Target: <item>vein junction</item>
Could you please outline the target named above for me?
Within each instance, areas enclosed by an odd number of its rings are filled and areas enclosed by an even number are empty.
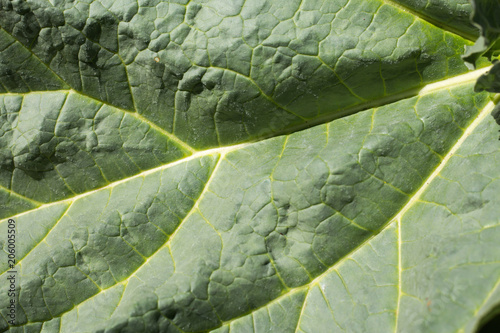
[[[284,137],[279,137],[253,144],[246,144],[204,151],[71,198],[44,205],[34,210],[17,215],[16,220],[30,219],[31,213],[47,212],[57,208],[60,217],[40,232],[40,241],[22,259],[21,266],[28,279],[35,264],[31,261],[41,256],[58,260],[51,251],[60,238],[73,240],[74,251],[99,262],[100,267],[109,267],[102,273],[93,268],[97,263],[78,263],[75,272],[91,282],[85,302],[53,312],[61,316],[76,307],[87,307],[92,301],[113,290],[144,283],[148,276],[155,276],[156,261],[169,262],[170,271],[162,273],[171,276],[156,291],[175,287],[176,276],[199,276],[205,274],[210,281],[224,281],[226,272],[236,272],[228,259],[241,257],[241,262],[256,266],[251,271],[264,264],[258,260],[266,260],[276,273],[265,277],[282,292],[270,295],[271,299],[238,315],[224,315],[225,308],[218,311],[218,325],[230,324],[240,317],[302,293],[316,295],[324,280],[336,276],[342,281],[344,273],[340,268],[351,263],[356,253],[370,249],[381,234],[396,234],[393,226],[417,200],[459,147],[491,110],[493,103],[488,104],[472,124],[467,124],[461,110],[456,111],[455,124],[448,129],[465,127],[464,135],[448,150],[441,152],[433,139],[428,141],[432,128],[420,127],[423,119],[450,111],[427,109],[428,98],[439,98],[445,105],[466,89],[455,80],[455,87],[443,89],[430,88],[413,100],[402,100],[397,110],[399,114],[403,112],[411,133],[418,136],[406,143],[401,142],[393,150],[403,152],[406,145],[423,152],[435,162],[435,169],[418,183],[418,190],[379,173],[366,162],[374,158],[380,162],[385,158],[380,148],[385,146],[383,139],[401,135],[390,131],[397,129],[389,107],[370,110],[354,116],[357,125],[346,128],[342,120]],[[348,249],[327,237],[321,248],[308,241],[307,229],[321,238],[321,228],[341,226],[361,241]],[[131,266],[121,273],[115,259],[108,258],[96,259],[95,246],[103,225],[107,226],[104,242],[114,239],[122,239],[115,245],[119,256],[125,255]],[[349,173],[360,177],[341,192],[334,177],[340,177],[339,166],[353,170]],[[194,234],[204,238],[206,243],[199,254],[191,256],[187,239]],[[404,156],[397,156],[398,169],[413,173],[421,168]],[[364,219],[362,213],[351,210],[371,202],[378,206],[370,220]],[[191,272],[190,261],[201,256],[210,267],[197,273]],[[304,260],[295,248],[311,248],[310,257]],[[237,179],[237,186],[223,186],[223,179]],[[399,210],[384,212],[393,202],[401,203]],[[471,99],[458,106],[469,110],[476,101]],[[154,238],[146,244],[140,240],[145,231]],[[243,244],[254,244],[255,249],[237,249]],[[293,270],[289,271],[281,262],[286,259]],[[309,265],[313,261],[322,268],[318,271]],[[321,289],[324,299],[328,303],[328,291]],[[312,187],[312,179],[325,179]],[[359,131],[346,136],[345,129]],[[292,217],[298,214],[307,214],[296,220]],[[304,191],[317,195],[303,197]],[[418,180],[417,172],[408,179]],[[336,258],[330,254],[344,251]],[[385,192],[373,198],[369,194]],[[316,143],[313,147],[305,143],[312,141]],[[234,197],[240,204],[231,204]],[[153,212],[163,212],[168,218]],[[351,191],[362,195],[351,196]],[[390,205],[385,202],[385,197],[389,198]]]

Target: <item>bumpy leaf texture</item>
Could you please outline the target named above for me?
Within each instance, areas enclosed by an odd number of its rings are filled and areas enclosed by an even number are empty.
[[[489,68],[469,71],[461,57],[466,46],[471,46],[479,34],[468,20],[472,8],[466,0],[175,0],[0,1],[0,19],[0,244],[5,252],[0,261],[0,331],[27,332],[474,332],[500,303],[500,154],[499,127],[491,115],[495,98],[487,92],[474,92],[475,80]],[[16,323],[9,324],[7,219],[16,222]]]

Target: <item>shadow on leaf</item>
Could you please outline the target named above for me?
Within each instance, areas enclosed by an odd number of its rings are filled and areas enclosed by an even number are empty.
[[[491,114],[495,120],[498,125],[500,125],[500,104],[497,104],[493,110]],[[500,141],[500,137],[499,135],[499,139]]]

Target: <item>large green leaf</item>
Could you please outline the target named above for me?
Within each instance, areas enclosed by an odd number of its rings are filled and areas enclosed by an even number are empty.
[[[7,220],[16,221],[16,324],[8,324],[8,258],[0,259],[0,331],[21,332],[438,332],[473,332],[494,314],[500,302],[500,155],[499,126],[491,115],[496,97],[484,92],[474,92],[475,81],[489,68],[469,72],[460,55],[478,34],[466,20],[471,6],[464,0],[400,1],[363,0],[133,1],[0,1],[0,219],[0,244],[7,253]]]

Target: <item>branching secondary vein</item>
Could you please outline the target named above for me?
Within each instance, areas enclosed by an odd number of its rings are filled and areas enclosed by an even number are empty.
[[[225,154],[242,148],[250,144],[240,144],[235,146],[212,149],[198,152],[194,154],[179,160],[154,168],[124,179],[112,183],[100,188],[69,198],[46,204],[42,204],[34,209],[28,210],[19,214],[14,215],[13,217],[17,217],[53,206],[64,202],[71,203],[100,191],[113,188],[121,184],[137,178],[146,176],[175,166],[196,159],[206,156],[221,154]],[[0,224],[8,220],[4,219]]]
[[[496,103],[490,101],[483,109],[478,116],[468,127],[456,143],[445,156],[437,167],[425,181],[418,191],[413,196],[392,219],[373,235],[369,237],[348,253],[342,258],[334,264],[327,270],[318,276],[309,283],[299,287],[288,289],[290,290],[271,302],[274,303],[297,292],[310,289],[312,286],[316,285],[326,276],[337,269],[355,253],[371,241],[379,234],[401,219],[408,210],[414,205],[429,186],[447,164],[449,160],[461,146],[474,130],[491,112]],[[269,306],[270,302],[243,315],[223,323],[223,325],[227,325],[241,317],[254,313],[260,309]]]
[[[99,288],[99,292],[88,298],[74,307],[57,315],[52,317],[51,319],[61,317],[66,313],[78,307],[82,304],[88,301],[93,299],[104,292],[116,286],[123,285],[125,289],[128,283],[136,274],[143,267],[148,264],[151,259],[155,257],[155,255],[165,248],[169,248],[169,252],[170,250],[171,242],[175,237],[178,232],[182,227],[183,223],[188,220],[191,215],[198,210],[198,204],[202,199],[215,175],[217,174],[217,170],[221,162],[224,158],[225,153],[221,153],[219,158],[211,174],[198,198],[196,200],[191,209],[180,223],[175,230],[170,236],[163,246],[161,246],[152,254],[130,274],[128,278],[110,286],[106,288],[102,289],[92,280],[91,281]],[[69,206],[63,215],[65,215],[69,208]],[[118,303],[116,307],[118,307]]]

